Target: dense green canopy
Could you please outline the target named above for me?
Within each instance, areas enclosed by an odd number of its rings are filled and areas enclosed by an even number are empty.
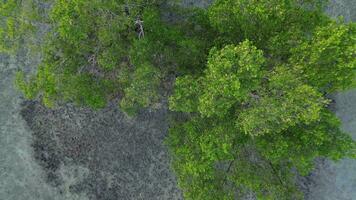
[[[176,121],[170,132],[168,141],[173,157],[173,166],[178,175],[179,183],[187,199],[233,199],[238,195],[253,191],[259,199],[302,199],[303,195],[299,192],[294,179],[298,174],[307,175],[313,167],[314,158],[321,156],[338,160],[345,156],[355,156],[355,142],[346,134],[340,130],[340,123],[333,113],[328,110],[328,106],[331,102],[328,98],[329,93],[352,87],[355,79],[356,35],[354,23],[346,24],[329,18],[321,11],[322,5],[319,1],[244,1],[217,0],[208,10],[209,21],[219,34],[215,40],[220,42],[210,52],[203,74],[181,76],[176,79],[174,92],[170,99],[170,110],[190,113],[189,119]]]
[[[49,0],[46,7],[36,1],[2,0],[0,4],[1,23],[0,36],[0,51],[15,53],[22,41],[31,40],[44,25],[50,28],[43,42],[32,44],[41,52],[42,60],[35,75],[28,75],[22,72],[17,73],[17,85],[28,99],[41,98],[45,105],[51,107],[63,102],[73,102],[80,106],[102,108],[110,101],[119,101],[118,105],[129,115],[134,115],[142,108],[153,107],[164,99],[169,98],[169,106],[172,116],[167,144],[172,156],[172,166],[178,178],[178,183],[186,199],[201,200],[234,199],[252,191],[260,199],[302,199],[303,195],[298,189],[295,180],[298,175],[307,175],[313,167],[315,157],[324,157],[337,160],[346,156],[355,157],[355,141],[340,129],[340,122],[330,108],[330,93],[355,87],[356,55],[356,25],[329,18],[323,12],[326,0],[217,0],[207,9],[175,7],[172,2],[160,0],[153,1],[139,0]]]

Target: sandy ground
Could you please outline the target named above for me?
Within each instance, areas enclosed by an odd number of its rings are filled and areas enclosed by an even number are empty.
[[[0,200],[78,200],[91,199],[95,200],[158,199],[181,199],[181,193],[177,188],[175,178],[169,167],[169,160],[167,150],[163,143],[168,128],[167,123],[167,110],[164,104],[160,110],[153,111],[147,110],[143,111],[134,119],[130,119],[118,109],[116,105],[111,105],[104,109],[99,111],[75,107],[70,105],[64,105],[52,110],[43,107],[40,103],[33,101],[23,101],[13,85],[13,78],[18,66],[27,64],[7,57],[1,57],[0,74],[0,128]],[[32,65],[28,62],[27,67]]]
[[[18,66],[13,63],[24,65],[30,63],[23,62],[6,57],[0,56],[0,200],[52,200],[62,199],[52,187],[47,184],[44,178],[44,172],[40,165],[34,159],[33,149],[31,145],[33,137],[30,130],[20,114],[22,100],[19,93],[15,89],[13,85],[13,76]]]
[[[175,178],[169,167],[169,159],[167,151],[162,142],[167,132],[167,113],[164,102],[161,110],[154,111],[146,110],[141,112],[136,119],[129,119],[113,104],[100,111],[74,107],[70,105],[64,105],[52,110],[44,108],[37,102],[29,102],[23,100],[12,84],[15,71],[20,68],[28,71],[37,64],[28,56],[13,58],[0,56],[0,200],[140,200],[167,200],[182,199],[181,194],[177,188]],[[305,187],[307,200],[356,200],[356,161],[345,159],[338,163],[322,160],[317,161],[317,168],[306,180]],[[356,90],[342,93],[336,95],[336,112],[343,122],[343,128],[356,138]],[[356,0],[334,0],[327,11],[333,16],[344,15],[346,20],[355,20]],[[183,0],[186,6],[196,5],[201,6],[207,6],[210,0],[201,1]]]
[[[306,199],[311,200],[356,200],[356,160],[348,159],[344,159],[336,163],[328,160],[318,160],[317,167],[308,178],[307,185],[307,191]],[[336,105],[336,114],[339,116],[343,123],[343,129],[352,135],[353,139],[356,139],[356,90],[352,90],[335,95]]]

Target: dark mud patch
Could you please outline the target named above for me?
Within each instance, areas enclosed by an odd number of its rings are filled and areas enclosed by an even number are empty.
[[[47,182],[52,184],[57,185],[59,180],[56,173],[60,166],[63,155],[61,151],[59,151],[53,132],[49,131],[49,132],[42,128],[45,124],[49,125],[50,121],[46,118],[41,118],[41,116],[32,115],[32,111],[38,109],[35,102],[27,102],[23,105],[24,109],[21,110],[21,114],[29,126],[30,130],[37,130],[33,132],[33,141],[32,145],[34,152],[35,159],[36,159],[41,167],[46,170]]]
[[[180,192],[176,186],[176,180],[169,166],[169,158],[167,150],[163,143],[168,130],[166,109],[154,111],[144,110],[134,119],[129,118],[114,105],[109,106],[103,110],[95,111],[83,108],[79,108],[69,105],[61,106],[55,109],[47,109],[38,102],[28,101],[22,105],[21,114],[33,132],[33,147],[36,160],[45,171],[47,175],[47,182],[61,190],[68,188],[70,193],[85,193],[88,198],[94,200],[157,199],[182,199]],[[74,171],[88,170],[83,174],[76,172],[71,174],[69,178],[61,172],[74,167]]]

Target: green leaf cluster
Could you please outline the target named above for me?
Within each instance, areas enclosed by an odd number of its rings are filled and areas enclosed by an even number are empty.
[[[29,47],[35,46],[36,40],[32,33],[36,33],[41,22],[40,17],[40,12],[41,8],[36,4],[36,0],[30,0],[26,1],[18,0],[4,0],[0,2],[0,53],[15,54],[20,48],[20,46],[25,44]]]
[[[338,22],[332,22],[325,26],[317,27],[312,37],[291,50],[293,54],[290,59],[291,64],[295,66],[298,70],[304,72],[300,75],[305,78],[310,85],[319,88],[323,91],[328,93],[346,89],[355,86],[356,58],[356,27],[355,23],[345,24]]]
[[[121,100],[120,105],[123,110],[130,115],[134,115],[138,110],[139,108],[143,108],[151,106],[156,102],[158,102],[159,95],[157,91],[160,83],[160,78],[158,69],[149,64],[145,64],[139,66],[131,75],[131,80],[129,86],[124,89],[125,97]]]
[[[36,75],[28,77],[22,73],[18,74],[17,82],[20,89],[24,92],[26,97],[33,99],[41,96],[44,103],[50,107],[62,102],[73,102],[79,105],[100,108],[105,106],[107,102],[121,95],[122,99],[119,104],[124,110],[132,114],[140,108],[144,108],[154,104],[161,100],[158,90],[164,84],[165,78],[168,74],[173,73],[179,68],[188,68],[194,64],[196,57],[202,58],[206,53],[198,48],[200,43],[192,38],[178,26],[175,26],[161,19],[163,14],[159,9],[164,1],[129,0],[131,1],[103,0],[88,1],[82,0],[56,0],[51,2],[51,7],[48,12],[49,17],[46,22],[50,29],[41,46],[43,59]],[[139,26],[135,20],[143,20],[144,37],[138,37]],[[22,8],[23,4],[15,3],[18,8]]]
[[[188,114],[183,122],[179,117],[175,121],[175,125],[171,127],[167,143],[171,150],[173,166],[186,199],[235,199],[252,191],[258,199],[303,199],[303,195],[298,189],[295,180],[298,175],[307,175],[313,168],[314,158],[323,157],[337,160],[346,156],[355,157],[355,141],[340,129],[340,121],[328,108],[331,102],[329,93],[353,87],[355,76],[355,41],[354,23],[345,24],[328,18],[322,11],[324,3],[320,1],[244,1],[217,0],[207,11],[211,25],[219,34],[215,34],[214,45],[207,58],[206,66],[201,73],[187,74],[176,78],[174,90],[170,100],[170,110]]]
[[[48,17],[28,17],[42,9],[26,6],[28,1],[7,0],[1,2],[1,50],[14,48],[18,41],[28,36],[22,31],[43,23],[51,28],[39,48],[42,52],[42,60],[35,75],[26,76],[22,71],[17,74],[16,84],[28,99],[41,98],[44,104],[51,107],[63,102],[73,102],[81,106],[89,106],[96,109],[104,107],[108,101],[120,99],[119,105],[128,115],[135,115],[141,108],[154,107],[169,97],[169,108],[176,117],[172,120],[167,143],[172,155],[172,166],[178,177],[178,183],[186,199],[203,200],[236,199],[252,191],[258,199],[303,199],[302,195],[295,183],[296,176],[308,174],[313,167],[315,157],[325,157],[337,160],[346,156],[355,157],[355,141],[340,129],[340,121],[329,109],[331,102],[330,93],[355,86],[355,33],[355,24],[332,20],[323,13],[326,0],[217,0],[207,9],[185,9],[170,6],[169,2],[161,0],[150,1],[144,0],[51,0]],[[142,24],[144,35],[137,37]],[[171,84],[172,77],[176,77],[173,90]],[[143,20],[140,24],[135,24],[137,20]],[[39,16],[48,16],[45,12]]]

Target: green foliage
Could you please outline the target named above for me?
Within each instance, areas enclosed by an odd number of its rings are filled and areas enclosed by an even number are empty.
[[[51,26],[51,30],[45,39],[43,47],[43,60],[40,69],[35,76],[28,78],[22,75],[21,81],[16,81],[21,85],[26,85],[26,80],[31,80],[36,90],[31,90],[24,87],[20,87],[29,98],[35,98],[41,96],[48,106],[52,106],[59,102],[74,102],[80,105],[98,108],[103,107],[112,96],[124,96],[120,105],[125,111],[132,113],[140,108],[150,106],[160,99],[160,95],[157,91],[161,84],[161,77],[171,73],[179,68],[189,68],[199,63],[196,59],[205,57],[205,52],[200,49],[201,42],[189,36],[178,27],[161,19],[162,13],[157,9],[164,1],[158,1],[132,0],[128,1],[104,0],[87,1],[81,0],[74,1],[64,0],[54,0],[49,15],[49,19],[47,23]],[[139,27],[136,23],[137,18],[143,21],[144,36],[139,38],[137,32]],[[45,69],[45,73],[40,70]]]
[[[264,59],[262,51],[256,49],[248,40],[236,46],[230,44],[219,51],[215,48],[211,50],[208,60],[207,68],[202,79],[195,80],[190,75],[182,78],[178,78],[176,82],[176,88],[177,88],[171,98],[171,109],[179,111],[195,111],[194,108],[197,108],[200,113],[205,116],[225,116],[229,109],[239,102],[242,102],[248,98],[250,93],[258,88],[261,78]],[[193,103],[194,99],[196,99],[196,103]],[[187,102],[183,102],[185,98]]]
[[[285,165],[278,163],[272,163],[261,154],[247,135],[238,133],[232,124],[226,119],[219,120],[213,119],[194,118],[191,120],[177,124],[170,129],[170,133],[167,143],[170,147],[171,152],[174,156],[173,163],[173,167],[178,177],[179,186],[183,189],[185,199],[234,199],[238,192],[240,197],[252,190],[258,195],[259,199],[288,199],[293,197],[301,199],[301,195],[297,190],[295,186],[293,173],[288,173],[290,170],[289,165]]]
[[[309,1],[287,0],[283,1],[277,0],[217,0],[209,9],[209,17],[212,24],[215,28],[231,42],[239,42],[248,39],[254,42],[258,48],[265,50],[267,42],[273,38],[284,34],[290,30],[291,28],[305,32],[312,31],[318,24],[322,24],[327,19],[321,11],[325,1]],[[282,42],[289,42],[287,41],[279,41]]]
[[[326,26],[318,27],[311,38],[300,45],[293,49],[293,55],[290,63],[303,72],[302,76],[306,79],[308,83],[326,92],[333,92],[337,90],[343,90],[354,86],[356,66],[356,27],[355,23],[345,24],[333,22]]]
[[[229,109],[237,103],[242,102],[249,98],[249,94],[258,88],[261,82],[264,59],[262,51],[256,49],[249,41],[245,41],[237,46],[229,45],[220,50],[214,49],[212,50],[208,59],[207,68],[205,75],[202,81],[201,94],[199,98],[199,112],[203,115],[208,117],[213,115],[218,116],[225,116]]]
[[[111,91],[108,92],[106,91],[112,89],[111,82],[106,80],[102,80],[97,78],[90,74],[82,74],[78,75],[68,76],[62,79],[63,83],[58,83],[57,85],[63,84],[63,90],[62,97],[65,101],[69,101],[74,102],[79,105],[87,105],[93,108],[103,108],[106,104],[106,100],[105,95]]]
[[[159,70],[153,69],[150,63],[156,64],[151,59],[159,48],[152,52],[142,45],[144,51],[147,55],[142,57],[139,51],[135,51],[137,43],[144,43],[146,38],[138,41],[135,30],[135,21],[144,10],[159,5],[159,1],[151,2],[141,1],[128,1],[102,0],[88,1],[80,0],[76,1],[62,0],[53,1],[49,15],[50,19],[47,23],[51,26],[51,30],[46,37],[43,47],[43,60],[36,75],[29,78],[19,73],[17,83],[20,89],[24,92],[26,97],[31,98],[41,97],[47,106],[53,106],[59,102],[73,102],[79,105],[88,106],[95,108],[105,107],[107,101],[121,93],[126,93],[122,103],[126,109],[130,105],[134,107],[146,107],[159,98],[155,91],[159,85]],[[154,15],[151,23],[159,27],[161,23],[158,15]],[[131,70],[133,64],[137,70]],[[138,62],[135,58],[139,58],[142,63]],[[130,76],[134,80],[128,80]],[[169,45],[164,43],[163,47]]]
[[[172,75],[176,75],[173,91],[169,99],[170,110],[179,112],[177,119],[172,122],[167,141],[173,159],[172,164],[178,178],[178,182],[186,199],[203,200],[234,199],[252,191],[260,199],[303,199],[295,184],[296,174],[307,175],[313,167],[313,160],[320,156],[337,160],[346,156],[355,157],[356,143],[347,134],[340,130],[340,121],[329,109],[328,93],[353,87],[355,82],[355,23],[345,24],[329,19],[322,11],[325,0],[217,0],[208,10],[174,8],[162,0],[149,1],[145,0],[52,0],[50,12],[46,13],[30,1],[7,0],[0,3],[1,18],[0,23],[1,51],[13,51],[21,41],[32,37],[39,24],[50,26],[50,31],[38,47],[42,52],[42,61],[35,75],[27,76],[22,72],[17,73],[16,84],[28,99],[41,98],[44,104],[51,107],[63,102],[69,102],[98,109],[104,107],[107,102],[122,97],[119,106],[132,117],[140,108],[154,107],[171,92],[170,82]],[[141,24],[145,34],[137,37]],[[134,23],[139,19],[143,21],[140,25]]]
[[[104,1],[75,1],[60,0],[52,2],[52,9],[50,10],[48,24],[52,28],[46,37],[41,48],[43,58],[36,74],[29,78],[19,75],[17,83],[24,92],[26,97],[31,98],[41,97],[44,104],[50,107],[55,106],[57,102],[69,101],[81,105],[90,106],[94,108],[99,108],[105,106],[107,99],[109,95],[118,91],[120,89],[115,89],[116,80],[108,75],[107,70],[113,70],[118,68],[119,64],[123,57],[120,53],[120,49],[124,49],[126,45],[122,42],[122,37],[127,37],[127,34],[122,32],[127,29],[127,17],[118,16],[113,10],[115,5],[121,7],[119,3]],[[113,40],[109,40],[114,34],[108,35],[114,31],[122,35]],[[30,80],[27,88],[20,85],[26,85],[26,80]]]
[[[136,65],[140,65],[145,63],[150,62],[156,66],[162,68],[166,67],[170,67],[176,58],[174,55],[176,43],[182,39],[180,34],[178,30],[169,27],[169,25],[161,21],[160,17],[160,13],[156,10],[151,9],[147,9],[143,14],[143,16],[145,35],[143,39],[137,39],[133,41],[132,46],[130,50],[130,58],[132,62]]]
[[[254,145],[245,145],[247,146],[242,146],[236,154],[236,159],[231,163],[230,174],[228,178],[231,182],[239,188],[239,192],[241,196],[250,192],[253,191],[258,199],[268,200],[283,199],[303,199],[302,193],[298,191],[294,181],[294,174],[290,172],[290,168],[286,165],[278,163],[279,164],[273,164],[267,159],[262,156],[259,152],[254,149]]]
[[[20,45],[25,43],[28,45],[32,45],[36,42],[32,34],[37,31],[38,23],[35,22],[39,20],[39,8],[35,5],[36,1],[34,0],[23,1],[19,0],[8,0],[0,2],[0,52],[3,53],[15,54],[20,47]]]
[[[121,108],[130,115],[135,114],[139,108],[146,108],[150,106],[155,102],[157,102],[159,97],[157,89],[160,83],[159,71],[155,68],[149,64],[143,64],[136,69],[133,73],[131,79],[130,84],[124,91],[126,96],[122,100],[120,104]]]
[[[201,93],[200,89],[199,88],[199,80],[195,80],[195,78],[189,75],[179,77],[175,80],[175,84],[176,86],[174,91],[174,95],[170,97],[169,105],[171,110],[176,111],[191,113],[193,112],[197,112],[199,103],[198,98],[199,98],[197,94]]]
[[[33,99],[35,94],[37,93],[37,86],[34,84],[36,84],[33,79],[28,81],[25,81],[25,74],[21,71],[20,71],[16,73],[15,83],[18,88],[19,89],[23,92],[24,96],[29,99]]]
[[[276,164],[283,160],[287,162],[291,165],[297,167],[298,171],[304,175],[307,175],[312,168],[314,158],[320,156],[327,157],[336,160],[340,159],[344,156],[348,156],[352,157],[355,149],[355,142],[353,142],[351,137],[340,130],[340,121],[335,115],[326,109],[323,109],[320,113],[320,117],[318,121],[313,122],[307,125],[303,125],[299,124],[290,128],[282,133],[272,133],[272,135],[265,135],[256,140],[256,146],[259,150],[271,163]]]
[[[297,174],[307,175],[313,167],[313,162],[316,157],[324,157],[336,160],[346,156],[355,157],[356,144],[349,135],[340,130],[340,122],[335,115],[326,108],[331,102],[326,94],[338,90],[352,87],[355,79],[355,41],[354,24],[344,24],[334,22],[322,13],[323,1],[244,1],[217,0],[207,11],[211,25],[220,33],[213,42],[216,46],[210,51],[204,71],[198,74],[188,74],[176,78],[174,90],[170,100],[170,110],[188,113],[188,118],[183,122],[178,121],[171,127],[167,142],[173,156],[173,167],[178,177],[178,181],[186,199],[235,199],[237,194],[241,196],[246,193],[253,191],[258,199],[304,199],[294,182]]]
[[[298,78],[284,67],[277,67],[275,71],[269,78],[270,82],[267,86],[267,90],[261,92],[258,97],[249,101],[249,107],[240,111],[236,124],[243,132],[254,136],[263,135],[270,133],[278,133],[285,130],[287,128],[300,123],[308,124],[315,121],[318,121],[320,117],[320,111],[327,105],[328,101],[318,92],[314,88],[299,81]]]
[[[40,93],[41,93],[42,99],[44,104],[49,107],[53,107],[54,105],[54,98],[56,97],[57,93],[55,86],[56,77],[55,76],[51,71],[51,66],[47,65],[41,65],[43,66],[39,66],[38,72],[36,77],[31,77],[27,81],[24,73],[20,71],[16,73],[16,78],[15,83],[20,90],[22,90],[26,98],[30,99],[34,99]]]
[[[130,59],[134,65],[139,65],[148,62],[161,69],[164,74],[177,68],[190,68],[195,67],[196,64],[200,64],[196,60],[206,55],[200,50],[200,41],[193,37],[189,36],[181,30],[179,26],[175,26],[166,22],[161,20],[161,13],[155,9],[147,9],[143,12],[142,17],[144,24],[145,36],[141,39],[137,39],[133,41],[130,51]]]
[[[170,148],[172,154],[175,156],[173,162],[173,167],[177,174],[179,181],[179,185],[183,190],[185,199],[213,199],[231,199],[233,192],[232,188],[225,187],[226,176],[223,172],[224,168],[217,170],[214,164],[217,160],[232,160],[233,158],[231,153],[234,141],[237,135],[230,131],[228,123],[220,124],[216,123],[214,120],[206,121],[197,117],[187,122],[176,124],[171,129],[169,139],[166,143],[171,147],[179,146],[181,148]]]
[[[129,29],[133,27],[132,19],[126,15],[123,8],[124,3],[116,1],[103,1],[99,0],[91,1],[80,0],[76,1],[62,0],[57,0],[54,4],[50,14],[54,28],[54,32],[58,33],[58,38],[67,44],[67,46],[61,48],[71,48],[72,53],[79,57],[85,58],[92,56],[97,59],[98,68],[99,67],[106,69],[113,69],[117,68],[119,63],[126,55],[126,50],[128,47],[128,39],[130,35]]]

